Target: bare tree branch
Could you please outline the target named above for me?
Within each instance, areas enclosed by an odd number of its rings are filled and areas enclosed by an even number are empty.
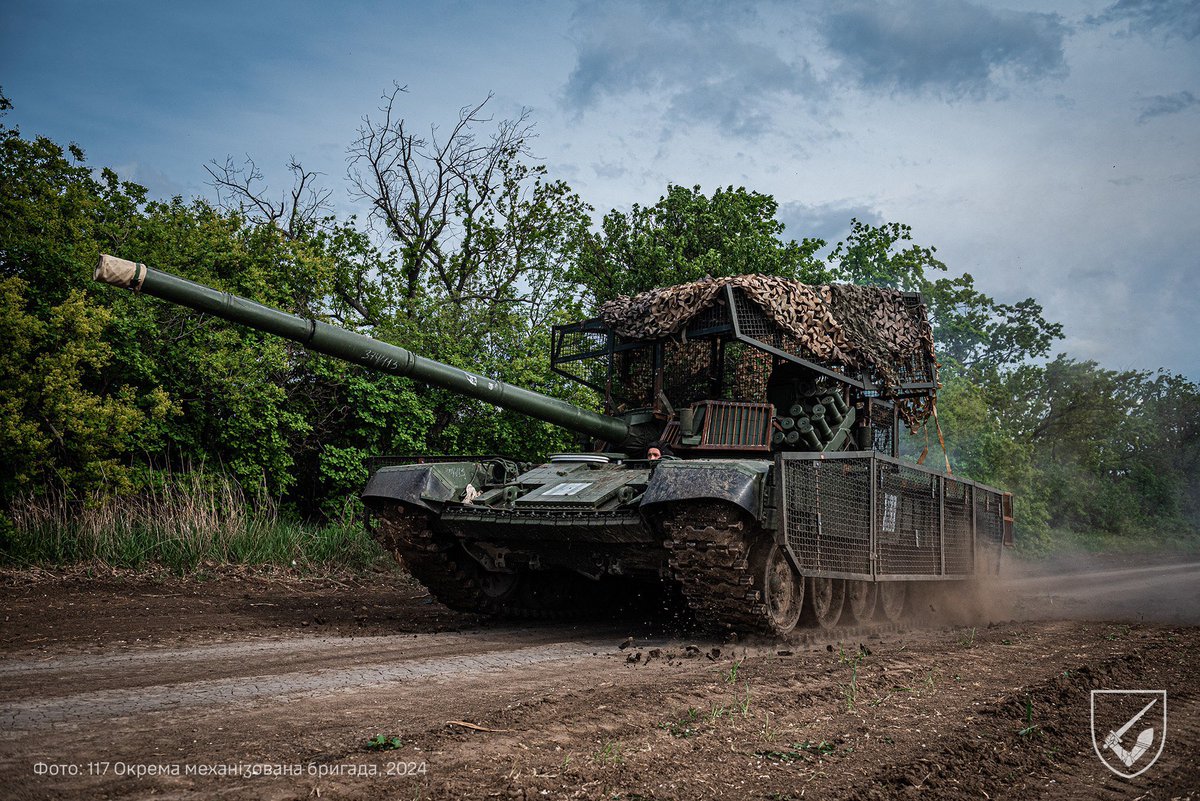
[[[517,119],[501,121],[488,139],[480,140],[476,129],[493,121],[484,109],[493,96],[460,109],[456,121],[446,132],[432,125],[427,136],[417,136],[397,113],[399,101],[407,87],[397,85],[385,96],[377,117],[364,117],[355,142],[350,146],[348,175],[355,199],[366,201],[371,206],[371,219],[382,224],[391,238],[400,244],[406,298],[413,299],[430,280],[453,302],[461,303],[488,260],[487,244],[479,242],[480,228],[505,180],[505,167],[525,153],[531,135],[530,112],[524,109]]]
[[[223,164],[214,160],[204,167],[211,178],[210,185],[216,189],[218,206],[228,211],[237,212],[253,223],[275,225],[291,239],[295,239],[304,231],[317,227],[330,209],[331,190],[317,187],[316,180],[319,173],[304,169],[293,155],[286,166],[293,176],[293,185],[289,191],[282,193],[278,201],[270,200],[266,185],[259,186],[263,181],[263,175],[254,160],[247,155],[242,165],[238,165],[228,156]]]

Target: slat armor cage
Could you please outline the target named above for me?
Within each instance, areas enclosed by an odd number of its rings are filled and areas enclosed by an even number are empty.
[[[786,544],[802,573],[811,576],[879,581],[959,579],[998,572],[1002,545],[1011,539],[1011,495],[974,481],[955,478],[872,451],[833,453],[778,453],[782,523]]]
[[[740,287],[724,286],[711,305],[700,311],[676,334],[648,339],[622,336],[598,318],[552,328],[551,366],[554,371],[594,389],[603,396],[610,411],[653,407],[660,393],[678,409],[704,399],[760,403],[765,398],[767,379],[774,365],[785,362],[803,366],[819,375],[876,396],[884,385],[871,370],[855,370],[818,358],[796,337],[774,321]],[[889,390],[895,398],[919,398],[931,394],[937,388],[936,365],[917,353],[897,369],[901,382]],[[903,293],[904,304],[913,311],[921,307],[918,293]]]

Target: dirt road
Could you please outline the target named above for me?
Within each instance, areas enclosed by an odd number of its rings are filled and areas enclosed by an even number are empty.
[[[1200,785],[1200,563],[1012,579],[992,593],[991,624],[845,631],[781,643],[708,641],[625,620],[537,626],[485,626],[432,604],[419,588],[392,577],[354,582],[242,577],[208,581],[10,578],[0,590],[5,612],[0,647],[0,785],[6,798],[735,798],[885,798],[919,793],[952,798],[1195,798]],[[1130,781],[1103,767],[1092,744],[1090,698],[1092,689],[1166,689],[1168,714],[1166,743],[1153,767]],[[1150,762],[1159,739],[1133,770]],[[378,737],[389,750],[367,748]]]

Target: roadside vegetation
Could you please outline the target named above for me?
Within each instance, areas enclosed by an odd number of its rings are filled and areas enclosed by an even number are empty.
[[[60,491],[21,494],[9,504],[11,524],[9,561],[16,565],[59,565],[88,562],[123,568],[165,567],[178,573],[188,573],[205,564],[267,564],[292,567],[303,571],[336,568],[365,569],[391,558],[367,535],[362,521],[353,515],[313,521],[301,520],[268,495],[248,495],[228,474],[194,470],[164,478],[157,486],[123,494],[106,493],[97,488],[82,497]]]
[[[168,304],[96,286],[90,276],[99,253],[106,252],[398,344],[439,360],[595,408],[598,398],[548,370],[549,326],[584,317],[613,296],[704,277],[763,272],[815,283],[847,281],[921,290],[929,303],[943,366],[939,418],[953,472],[1016,492],[1019,542],[1032,555],[1070,547],[1112,549],[1136,543],[1195,549],[1200,508],[1200,387],[1185,377],[1153,369],[1116,371],[1054,351],[1063,331],[1033,298],[1000,301],[979,291],[970,275],[953,272],[903,224],[854,221],[841,243],[786,238],[773,197],[742,188],[669,187],[655,204],[610,212],[595,224],[591,206],[531,156],[528,118],[495,122],[481,102],[434,132],[403,120],[404,90],[396,88],[350,143],[350,193],[368,212],[363,220],[334,217],[321,177],[292,163],[293,187],[282,192],[264,185],[257,165],[226,160],[209,165],[214,198],[151,199],[145,188],[87,164],[84,152],[2,124],[8,100],[0,99],[0,377],[0,563],[54,565],[93,560],[132,567],[158,562],[183,571],[205,561],[367,565],[380,556],[363,532],[354,496],[366,478],[365,457],[391,453],[501,453],[528,460],[577,445],[566,431],[442,391],[363,370]],[[942,461],[936,431],[921,431],[905,447],[914,458],[930,441],[929,464]]]

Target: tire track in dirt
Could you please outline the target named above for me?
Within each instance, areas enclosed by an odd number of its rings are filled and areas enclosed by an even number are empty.
[[[1200,783],[1193,754],[1200,739],[1200,628],[1067,621],[998,623],[988,627],[810,630],[783,642],[749,640],[733,644],[652,636],[618,651],[630,625],[485,627],[453,618],[454,630],[439,629],[436,607],[412,602],[371,611],[366,632],[358,627],[359,605],[333,587],[280,617],[244,618],[264,597],[223,585],[202,590],[227,600],[195,630],[147,600],[102,621],[115,637],[87,628],[110,601],[80,592],[55,599],[72,608],[46,614],[39,595],[11,612],[22,640],[43,632],[48,638],[36,651],[16,643],[0,661],[0,785],[28,798],[291,798],[638,797],[685,799],[855,797],[872,786],[885,797],[926,793],[948,797],[1006,797],[1083,798],[1106,797],[1188,798]],[[1094,756],[1087,728],[1088,688],[1165,686],[1170,692],[1168,744],[1147,785],[1130,785],[1110,774]],[[191,762],[252,762],[361,767],[401,759],[429,763],[427,779],[363,778],[226,780],[33,776],[31,765],[49,759]],[[1041,604],[1047,596],[1078,599],[1081,619],[1102,613],[1100,594],[1145,592],[1152,602],[1194,612],[1195,566],[1110,571],[1105,577],[1055,576],[1024,579],[1008,591]],[[314,630],[304,623],[336,604],[352,607],[340,625]],[[364,748],[367,739],[382,734],[400,736],[404,748],[381,755]],[[1031,697],[1037,732],[1024,736],[1026,699]],[[177,626],[179,635],[168,647],[152,627]],[[85,639],[99,643],[99,653],[67,652]],[[480,724],[482,731],[447,723],[456,719]],[[293,636],[278,639],[281,620]]]
[[[43,698],[75,694],[81,685],[94,691],[182,683],[197,679],[253,678],[268,669],[273,673],[294,673],[369,664],[397,663],[424,658],[466,656],[575,641],[593,646],[593,650],[608,647],[619,638],[579,640],[577,632],[561,627],[532,628],[523,630],[493,629],[449,634],[399,635],[366,637],[312,637],[283,640],[251,640],[177,648],[139,649],[99,655],[70,655],[50,657],[0,658],[0,704],[24,699],[34,692]]]
[[[596,642],[573,642],[511,648],[482,653],[426,658],[409,658],[337,668],[332,667],[195,680],[146,686],[74,693],[54,698],[40,697],[23,701],[8,702],[0,706],[0,736],[38,729],[61,722],[121,716],[200,705],[229,704],[262,698],[289,699],[325,692],[383,686],[394,683],[482,674],[546,663],[578,659],[611,648],[611,640],[602,645]],[[225,657],[239,650],[236,646],[219,646],[209,648]],[[141,654],[128,661],[156,662],[163,657],[156,654],[151,661]],[[119,671],[126,660],[118,660],[112,667]],[[192,658],[201,659],[203,655],[191,654]],[[16,673],[20,666],[9,666]]]

